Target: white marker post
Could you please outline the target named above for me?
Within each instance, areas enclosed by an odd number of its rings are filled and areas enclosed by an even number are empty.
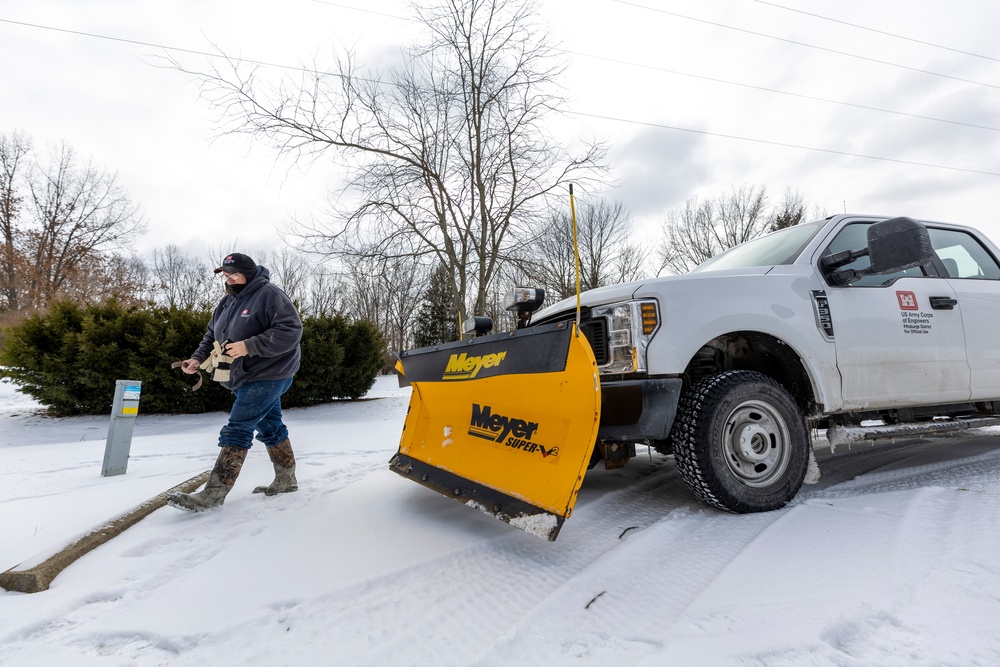
[[[141,389],[141,381],[129,380],[117,380],[102,470],[102,476],[112,476],[126,473],[135,419],[137,415]]]

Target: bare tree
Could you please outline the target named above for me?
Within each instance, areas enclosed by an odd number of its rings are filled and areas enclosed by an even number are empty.
[[[209,264],[205,270],[211,278],[211,268],[217,267],[225,256],[233,252],[240,252],[251,257],[257,265],[264,266],[268,269],[271,281],[278,285],[296,304],[302,314],[329,315],[341,310],[342,295],[334,292],[342,289],[342,284],[330,270],[323,268],[307,253],[288,246],[282,246],[277,249],[246,248],[237,238],[224,245],[217,243],[206,248],[203,254]],[[216,303],[221,294],[221,283],[212,283],[209,277],[208,299],[210,304]]]
[[[388,316],[385,295],[382,291],[382,276],[384,269],[385,260],[376,258],[363,258],[349,266],[346,278],[349,285],[345,302],[346,309],[352,317],[372,322],[379,330],[385,332],[388,327]]]
[[[717,200],[716,210],[718,218],[715,228],[719,245],[725,250],[762,235],[768,231],[766,211],[767,199],[766,188],[743,185],[738,188],[733,187],[728,194],[720,195]]]
[[[271,273],[271,280],[281,286],[282,290],[295,302],[301,305],[308,295],[309,285],[313,271],[311,264],[303,257],[303,253],[295,251],[287,247],[282,247],[281,249],[270,253],[261,254],[258,263],[266,265]]]
[[[426,271],[415,258],[406,256],[389,258],[363,258],[351,265],[347,277],[348,287],[344,307],[353,318],[367,320],[374,324],[384,335],[388,344],[395,349],[402,349],[408,346],[412,339],[414,313],[420,305],[422,293],[425,288]]]
[[[651,253],[651,247],[638,242],[628,242],[619,247],[615,260],[612,265],[612,272],[607,284],[621,283],[639,280],[647,276],[647,266]]]
[[[23,163],[31,150],[30,141],[25,137],[16,133],[12,135],[0,135],[0,197],[0,232],[3,244],[0,266],[0,311],[18,311],[20,307],[20,294],[23,288],[24,270],[20,248],[20,233],[18,222],[24,199],[19,186]]]
[[[344,302],[346,290],[344,280],[336,273],[321,267],[313,274],[312,279],[309,283],[309,290],[306,305],[303,311],[308,314],[320,317],[332,316],[345,310]]]
[[[77,284],[81,290],[87,290],[75,297],[78,301],[91,302],[99,301],[109,297],[117,299],[124,306],[148,306],[155,303],[155,286],[150,282],[148,266],[138,257],[117,252],[109,254],[105,253],[95,257],[87,268],[91,280]]]
[[[549,223],[534,242],[525,246],[525,256],[519,265],[523,271],[525,284],[541,286],[546,290],[547,298],[553,301],[575,293],[575,281],[576,269],[572,241],[572,233],[567,216],[555,212],[551,217]]]
[[[670,212],[664,225],[664,242],[659,246],[660,272],[665,269],[678,274],[686,272],[722,251],[762,235],[768,231],[770,219],[767,214],[767,197],[766,188],[745,185],[718,196],[714,201],[700,201],[696,198],[688,201],[682,210]]]
[[[140,209],[117,183],[117,175],[95,167],[92,163],[80,164],[72,148],[64,143],[51,152],[49,161],[28,177],[27,223],[20,238],[20,250],[28,271],[22,307],[41,308],[51,299],[83,288],[78,284],[88,282],[87,262],[105,252],[112,252],[144,230]]]
[[[115,253],[106,264],[106,274],[109,282],[122,286],[120,292],[122,301],[127,304],[142,305],[149,305],[154,304],[148,266],[138,257]]]
[[[209,308],[214,304],[213,297],[217,291],[217,285],[213,282],[211,269],[196,258],[188,255],[175,245],[169,245],[162,250],[154,250],[152,268],[154,284],[153,292],[155,301],[172,308],[197,310]]]
[[[532,0],[439,0],[412,4],[418,22],[426,29],[427,41],[405,51],[406,65],[388,70],[383,76],[356,66],[350,53],[338,61],[332,73],[317,71],[270,85],[260,69],[229,60],[227,71],[191,72],[201,79],[203,95],[223,114],[224,130],[268,141],[294,160],[315,158],[329,148],[349,171],[348,194],[360,194],[360,201],[334,213],[328,221],[299,226],[298,233],[317,250],[344,258],[391,257],[402,248],[447,267],[453,281],[456,309],[465,317],[469,304],[479,313],[498,270],[546,211],[548,197],[571,179],[581,182],[601,171],[604,149],[594,145],[572,157],[547,134],[543,121],[564,102],[554,85],[561,71],[555,52],[537,26]]]
[[[660,272],[665,269],[678,274],[684,273],[713,256],[718,250],[713,229],[714,218],[712,201],[701,202],[696,198],[687,201],[683,209],[670,211],[663,228],[664,239],[657,249],[660,257]]]
[[[641,274],[648,252],[640,244],[632,242],[632,230],[628,212],[620,202],[610,203],[599,199],[596,203],[582,202],[577,211],[576,243],[579,248],[581,289],[585,290],[638,278]],[[549,223],[538,239],[529,246],[530,254],[522,264],[530,282],[543,286],[553,298],[564,298],[576,292],[576,273],[572,219],[568,212],[561,211],[552,215]]]
[[[413,339],[414,318],[421,301],[420,297],[428,282],[428,271],[413,256],[389,263],[380,276],[382,289],[386,302],[386,326],[383,333],[390,348],[400,350],[410,346]]]
[[[128,277],[137,277],[138,259],[115,253],[144,228],[140,210],[119,185],[115,174],[78,160],[73,149],[64,143],[52,149],[45,158],[40,159],[25,136],[14,134],[0,136],[0,232],[3,244],[0,256],[0,309],[17,315],[43,308],[52,298],[71,298],[80,301],[94,301],[113,296],[126,300],[126,289],[144,287],[138,282],[120,282]]]

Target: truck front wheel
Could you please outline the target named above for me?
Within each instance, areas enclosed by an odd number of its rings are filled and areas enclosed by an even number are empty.
[[[804,479],[809,461],[809,437],[802,414],[792,397],[780,384],[760,373],[749,371],[729,371],[702,379],[691,387],[681,399],[671,435],[676,463],[682,478],[699,498],[718,508],[738,513],[769,511],[783,507],[796,495]]]

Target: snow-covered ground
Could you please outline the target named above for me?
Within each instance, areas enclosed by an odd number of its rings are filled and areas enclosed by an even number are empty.
[[[381,667],[420,665],[755,665],[799,667],[805,665],[1000,665],[1000,431],[818,454],[823,478],[782,511],[744,516],[724,514],[694,501],[669,458],[643,452],[622,471],[590,471],[575,511],[554,544],[540,540],[396,476],[386,466],[398,443],[408,396],[391,378],[380,378],[367,400],[286,411],[299,464],[300,492],[272,498],[250,494],[254,485],[269,481],[272,472],[262,446],[256,445],[222,511],[191,516],[166,506],[70,566],[41,594],[0,592],[0,665],[374,665]],[[212,466],[217,453],[214,439],[225,415],[143,416],[137,418],[127,475],[101,477],[107,417],[50,419],[8,385],[0,383],[0,570],[12,568]]]

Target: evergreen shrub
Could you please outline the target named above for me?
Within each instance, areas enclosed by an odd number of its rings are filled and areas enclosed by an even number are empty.
[[[196,413],[229,410],[233,394],[206,376],[199,391],[190,391],[197,378],[170,367],[172,362],[189,358],[205,331],[211,313],[164,308],[128,309],[115,302],[83,307],[69,302],[52,303],[47,313],[29,317],[19,324],[5,329],[0,357],[0,377],[8,377],[15,386],[59,416],[109,413],[117,379],[140,380],[142,385],[139,413]],[[359,398],[370,388],[383,361],[385,345],[382,336],[369,322],[350,322],[340,317],[305,318],[303,324],[302,367],[283,402],[284,407],[312,405],[338,398]]]

